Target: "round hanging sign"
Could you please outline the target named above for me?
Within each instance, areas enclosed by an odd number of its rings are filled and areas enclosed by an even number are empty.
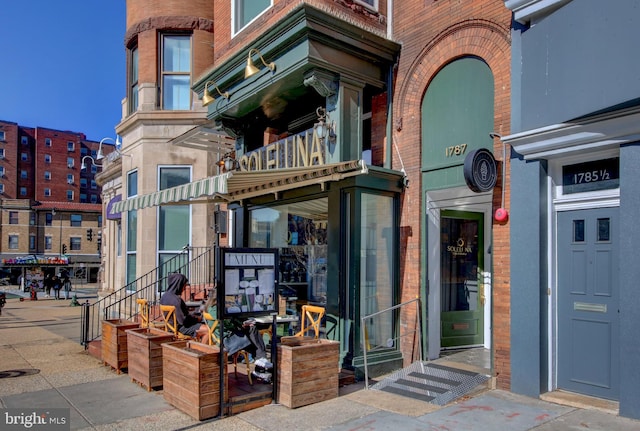
[[[497,179],[497,165],[492,153],[488,149],[481,148],[468,153],[464,162],[464,175],[466,183],[471,190],[478,193],[492,190],[496,183]]]

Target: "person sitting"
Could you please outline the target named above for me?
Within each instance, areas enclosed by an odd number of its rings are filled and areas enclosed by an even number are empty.
[[[162,296],[160,300],[160,305],[171,305],[175,307],[175,312],[176,320],[179,332],[185,335],[196,339],[206,344],[208,336],[208,330],[205,324],[201,323],[201,316],[198,314],[191,314],[188,309],[181,295],[188,283],[187,279],[183,274],[177,273],[171,273],[168,277],[168,286],[166,291]]]
[[[255,360],[254,364],[258,367],[269,369],[273,367],[272,363],[267,360],[266,355],[266,348],[262,337],[254,322],[250,320],[240,320],[236,318],[224,319],[224,341],[225,347],[232,344],[231,338],[234,334],[240,336],[246,336],[251,344],[238,348],[245,350],[251,354]],[[211,315],[214,320],[218,320],[217,313],[217,294],[215,288],[211,293],[207,301],[204,306],[204,310]],[[215,331],[216,337],[220,337],[219,325]],[[211,326],[214,322],[208,322]]]

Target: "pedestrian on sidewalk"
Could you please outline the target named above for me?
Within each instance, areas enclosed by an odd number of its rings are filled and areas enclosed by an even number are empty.
[[[45,297],[49,297],[51,292],[52,284],[52,279],[51,274],[46,274],[44,279],[43,282],[45,293]]]
[[[69,299],[69,294],[72,289],[71,283],[69,278],[68,275],[66,276],[64,276],[62,281],[62,285],[64,292],[64,296],[66,300]]]
[[[54,275],[51,280],[51,286],[54,291],[55,299],[57,300],[61,299],[60,296],[60,291],[62,287],[61,281],[58,277],[57,275]]]

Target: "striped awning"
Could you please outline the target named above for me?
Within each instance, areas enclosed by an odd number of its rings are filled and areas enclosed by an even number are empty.
[[[300,168],[294,168],[260,171],[234,171],[148,194],[134,197],[115,203],[110,212],[115,213],[162,205],[241,201],[240,200],[316,184],[324,188],[324,183],[331,181],[339,181],[347,177],[368,173],[367,164],[362,160],[344,162]]]

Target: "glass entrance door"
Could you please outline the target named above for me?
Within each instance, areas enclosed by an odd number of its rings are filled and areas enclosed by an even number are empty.
[[[484,299],[484,287],[480,276],[483,268],[483,252],[484,248],[483,227],[483,213],[452,211],[443,210],[441,214],[440,227],[441,255],[441,347],[459,347],[483,344]]]

